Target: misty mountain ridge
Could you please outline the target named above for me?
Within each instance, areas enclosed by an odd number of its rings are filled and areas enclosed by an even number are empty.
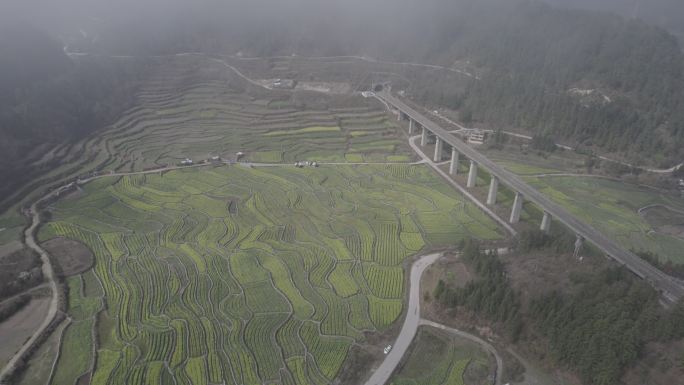
[[[320,4],[312,0],[278,2],[269,0],[216,2],[205,1],[194,7],[179,1],[145,3],[125,2],[116,7],[109,3],[71,0],[56,9],[53,1],[37,0],[16,5],[24,16],[11,23],[3,22],[4,33],[0,34],[0,132],[4,179],[11,173],[30,178],[24,157],[41,155],[30,151],[71,141],[103,128],[134,103],[135,86],[148,69],[107,59],[109,53],[146,57],[183,52],[261,56],[291,55],[316,56],[361,55],[381,59],[427,63],[448,66],[464,63],[481,78],[468,80],[466,91],[434,88],[406,90],[419,102],[446,106],[470,112],[474,119],[496,128],[520,129],[539,135],[549,135],[612,153],[620,153],[633,162],[669,166],[684,159],[684,60],[676,38],[662,29],[607,13],[558,9],[539,2],[491,0],[357,1]],[[66,44],[71,51],[99,54],[70,60],[64,52]],[[41,4],[37,14],[31,13],[33,3]],[[41,24],[41,30],[28,26]],[[53,10],[58,17],[47,17]]]
[[[113,22],[97,33],[97,43],[87,38],[81,48],[90,52],[142,55],[200,51],[212,54],[241,53],[249,57],[285,55],[320,56],[362,55],[380,59],[452,66],[456,63],[470,63],[470,70],[483,74],[483,81],[471,84],[468,95],[455,95],[449,90],[431,90],[420,96],[425,101],[446,103],[453,107],[468,107],[477,119],[500,127],[517,128],[601,147],[611,152],[631,152],[640,163],[639,154],[657,153],[648,163],[669,165],[683,158],[681,136],[682,74],[684,60],[676,39],[664,30],[642,22],[603,12],[560,9],[536,1],[466,0],[457,1],[435,0],[426,2],[408,1],[398,3],[385,0],[321,6],[307,0],[275,3],[263,0],[248,4],[238,1],[240,12],[189,12],[171,17],[162,23],[127,22],[122,29]],[[570,90],[594,90],[605,97],[591,103]]]
[[[684,2],[677,0],[544,0],[551,4],[572,8],[578,8],[603,11],[612,12],[625,17],[635,19],[641,19],[649,23],[665,28],[678,37],[680,40],[684,39]]]

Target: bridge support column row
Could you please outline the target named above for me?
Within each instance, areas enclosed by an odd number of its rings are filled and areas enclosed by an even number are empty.
[[[442,158],[443,146],[443,140],[438,136],[437,135],[436,140],[434,156],[434,162],[440,162]]]
[[[409,132],[408,130],[409,135],[412,134],[415,128],[415,121],[413,119],[409,119]]]
[[[516,193],[515,198],[509,222],[512,224],[517,224],[520,220],[520,216],[523,204],[524,198],[524,197],[521,193],[517,192]]]
[[[450,167],[449,171],[450,175],[456,175],[458,172],[459,157],[460,155],[456,149],[452,147],[452,151]]]
[[[493,175],[492,174],[491,178],[488,196],[487,201],[487,205],[491,206],[496,204],[498,191],[499,181],[499,179]]]
[[[424,127],[422,128],[421,137],[421,146],[425,146],[427,143],[427,138],[428,134],[426,128]]]
[[[545,233],[549,233],[550,231],[551,221],[552,217],[551,216],[548,212],[544,211],[544,213],[542,221],[539,229]]]
[[[478,165],[475,161],[471,160],[470,164],[470,168],[467,183],[467,188],[474,188],[476,185],[478,170]]]

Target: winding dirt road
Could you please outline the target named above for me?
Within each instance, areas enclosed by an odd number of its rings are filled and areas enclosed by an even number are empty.
[[[26,246],[39,254],[42,262],[42,272],[51,291],[51,297],[47,315],[39,327],[35,332],[22,346],[8,362],[0,373],[0,384],[5,384],[5,380],[14,370],[17,364],[27,353],[54,320],[58,310],[58,302],[59,294],[54,275],[54,271],[48,254],[44,249],[39,246],[35,238],[35,233],[40,223],[40,215],[37,207],[42,202],[48,199],[58,196],[64,191],[71,187],[71,184],[53,191],[34,203],[30,208],[30,212],[32,220],[31,226],[24,231]]]

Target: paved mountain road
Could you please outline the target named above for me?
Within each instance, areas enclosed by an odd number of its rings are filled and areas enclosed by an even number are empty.
[[[400,332],[390,351],[378,368],[376,368],[370,378],[366,381],[365,385],[384,385],[388,383],[391,376],[405,355],[417,332],[418,327],[422,325],[436,328],[472,341],[480,345],[495,357],[497,363],[496,374],[496,385],[501,385],[503,366],[503,361],[494,347],[490,344],[476,336],[420,317],[420,283],[423,272],[440,258],[443,254],[437,253],[424,256],[414,262],[410,274],[409,298],[405,320]]]
[[[423,273],[426,269],[440,258],[441,254],[437,253],[424,256],[414,263],[411,269],[410,275],[409,298],[405,320],[399,335],[390,352],[386,355],[385,359],[366,382],[365,385],[383,385],[388,382],[393,372],[404,356],[416,333],[421,320],[420,315],[420,281]]]

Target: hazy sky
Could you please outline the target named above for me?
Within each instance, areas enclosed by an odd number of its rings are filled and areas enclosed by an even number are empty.
[[[160,34],[170,30],[180,30],[189,25],[234,26],[236,30],[265,28],[287,25],[296,28],[303,24],[316,25],[334,32],[336,27],[341,31],[353,32],[357,26],[369,30],[382,31],[385,27],[395,35],[408,34],[415,28],[429,28],[438,21],[447,22],[455,11],[454,3],[511,3],[518,0],[0,0],[0,27],[18,21],[26,21],[62,37],[79,33],[83,31],[98,33],[117,31],[125,31],[131,27],[153,30]],[[681,17],[681,31],[684,27],[684,0],[542,0],[552,3],[581,7],[608,9],[624,15],[635,12],[650,21],[675,31]],[[682,9],[682,16],[676,12],[668,12],[669,9]]]

